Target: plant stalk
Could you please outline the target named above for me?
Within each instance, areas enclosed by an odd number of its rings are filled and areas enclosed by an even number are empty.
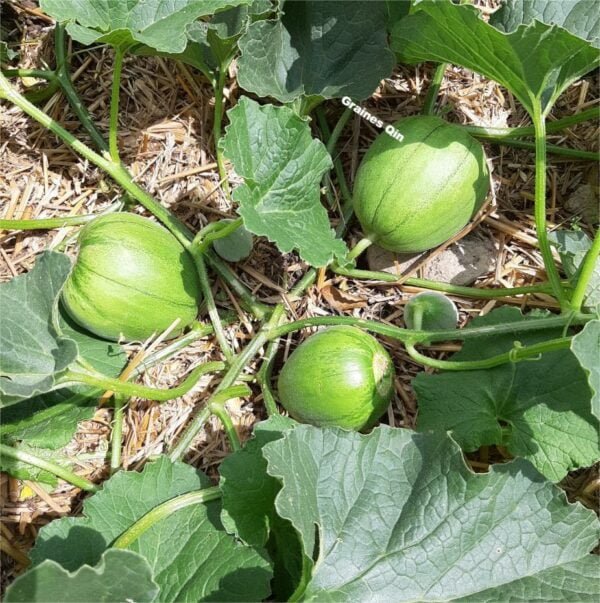
[[[509,323],[469,328],[433,331],[420,331],[400,328],[377,321],[345,316],[331,316],[306,318],[270,328],[266,335],[268,341],[295,331],[310,327],[342,325],[350,325],[404,342],[427,344],[443,341],[467,340],[483,336],[501,335],[509,333],[517,335],[522,332],[559,328],[569,325],[581,325],[595,318],[592,314],[562,314],[550,317]]]
[[[181,384],[175,387],[167,389],[159,389],[121,381],[117,379],[107,377],[101,373],[83,372],[76,370],[69,370],[59,383],[63,387],[67,387],[73,384],[82,383],[105,391],[109,391],[129,397],[135,396],[141,398],[158,401],[165,401],[181,397],[191,390],[201,377],[205,374],[222,370],[226,366],[221,362],[209,362],[195,368]]]
[[[421,111],[423,115],[434,115],[436,102],[440,87],[446,70],[449,65],[446,63],[441,63],[437,65],[434,73]]]
[[[29,69],[6,69],[1,72],[7,77],[34,78],[47,80],[47,81],[51,82],[57,79],[56,72],[51,70]]]
[[[160,521],[170,516],[174,513],[182,509],[193,505],[207,503],[221,498],[220,487],[216,486],[184,494],[171,499],[155,507],[143,516],[118,537],[112,544],[112,548],[125,549],[129,547],[148,530]]]
[[[96,218],[97,215],[92,214],[77,216],[66,216],[62,218],[42,218],[38,219],[14,220],[0,219],[0,229],[9,230],[31,230],[54,229],[70,226],[76,226],[85,224]]]
[[[114,414],[112,423],[111,440],[110,469],[112,474],[119,470],[121,466],[122,431],[125,409],[128,398],[121,395],[114,395]]]
[[[582,263],[578,279],[570,303],[571,310],[575,312],[580,312],[582,305],[583,305],[588,285],[593,275],[600,253],[600,229],[595,234],[594,240],[591,247],[586,254]]]
[[[227,76],[228,63],[220,66],[216,82],[214,86],[215,100],[213,130],[213,138],[214,142],[216,159],[219,173],[219,177],[222,183],[223,189],[227,197],[230,197],[230,190],[225,162],[220,146],[220,142],[222,129],[222,122],[224,111],[223,100],[225,83]]]
[[[411,286],[438,291],[458,296],[490,299],[538,293],[544,293],[551,294],[553,290],[549,283],[510,288],[487,289],[455,285],[426,279],[411,277],[405,279],[386,272],[342,268],[338,266],[333,266],[333,271],[337,274],[357,279],[381,281],[386,283]]]
[[[536,153],[535,158],[535,205],[534,210],[536,230],[540,251],[543,259],[549,282],[552,288],[554,297],[558,300],[561,308],[565,310],[568,304],[561,283],[559,274],[554,261],[546,227],[546,143],[545,118],[542,112],[540,99],[535,99],[533,103],[534,108],[533,119],[535,130]]]
[[[3,456],[34,466],[53,474],[67,482],[85,491],[96,492],[101,488],[88,480],[57,464],[24,451],[13,448],[4,444],[0,444],[0,457]]]
[[[417,351],[412,343],[408,342],[405,346],[410,357],[417,362],[423,365],[442,370],[453,371],[483,370],[499,366],[510,362],[515,363],[548,352],[569,348],[571,341],[571,337],[565,337],[546,341],[536,344],[524,347],[520,346],[515,346],[509,351],[486,359],[469,361],[451,361],[435,359],[424,355]]]

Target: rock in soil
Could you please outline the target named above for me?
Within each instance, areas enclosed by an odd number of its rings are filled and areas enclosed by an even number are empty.
[[[457,285],[467,286],[472,284],[495,268],[496,247],[492,239],[480,232],[475,231],[469,234],[426,262],[422,269],[422,276],[426,279],[440,281]],[[395,254],[373,245],[367,251],[367,260],[370,270],[383,271],[398,275],[406,275],[416,268],[432,251],[415,254]]]

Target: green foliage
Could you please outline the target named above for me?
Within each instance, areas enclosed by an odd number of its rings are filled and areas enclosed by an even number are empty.
[[[289,102],[301,96],[316,96],[330,98],[347,95],[356,100],[367,98],[377,87],[381,79],[389,76],[393,67],[393,55],[387,45],[386,24],[387,16],[386,5],[383,1],[368,2],[307,0],[302,2],[288,2],[283,5],[283,14],[280,19],[254,22],[240,39],[239,82],[243,88],[260,96],[270,96],[282,102]]]
[[[243,225],[227,236],[220,238],[214,241],[213,246],[218,255],[227,261],[234,262],[240,261],[247,258],[251,253],[253,245],[253,236]]]
[[[581,366],[587,375],[589,386],[592,393],[591,405],[592,409],[592,414],[600,420],[600,320],[593,320],[586,324],[582,331],[575,336],[572,341],[571,349],[573,353],[577,358]]]
[[[331,168],[331,160],[322,142],[312,138],[308,125],[291,110],[284,107],[277,108],[271,105],[262,106],[246,97],[242,97],[237,106],[228,112],[230,124],[222,141],[223,152],[231,161],[237,173],[245,180],[234,192],[234,200],[239,203],[238,212],[243,218],[245,227],[256,235],[264,236],[276,243],[281,252],[286,253],[296,249],[303,259],[313,266],[324,266],[336,256],[343,257],[346,252],[345,244],[334,236],[326,211],[319,201],[320,182],[324,173]]]
[[[160,601],[166,603],[173,601],[246,601],[261,600],[267,596],[271,572],[263,553],[237,543],[223,529],[219,521],[220,503],[199,504],[179,509],[154,525],[130,544],[128,548],[146,558],[150,564],[155,581],[160,587]],[[189,465],[171,462],[163,456],[156,461],[147,465],[142,472],[120,472],[105,483],[101,492],[87,500],[84,505],[84,517],[59,519],[42,529],[30,556],[36,566],[49,558],[68,570],[73,571],[85,565],[96,565],[104,552],[118,536],[158,505],[182,494],[208,487],[210,483],[207,477],[197,472]]]
[[[495,444],[505,446],[511,454],[528,459],[548,479],[559,482],[571,469],[592,465],[600,456],[600,435],[597,419],[590,414],[590,392],[586,376],[569,349],[545,353],[541,358],[517,363],[510,362],[492,369],[463,372],[446,371],[436,375],[420,373],[413,382],[419,405],[418,428],[422,431],[450,432],[464,450],[473,451],[482,446]],[[492,330],[489,336],[467,341],[461,351],[452,356],[452,360],[474,360],[490,357],[511,348],[515,340],[525,345],[560,336],[560,331],[536,331],[518,334],[499,335]],[[514,322],[516,330],[522,321],[541,318],[522,316],[516,308],[502,308],[469,323],[472,327]]]
[[[73,572],[69,572],[53,561],[47,560],[26,573],[19,576],[8,588],[4,599],[5,603],[41,603],[55,601],[66,603],[125,601],[135,601],[139,603],[152,603],[159,592],[159,586],[154,582],[151,569],[146,559],[131,551],[108,549],[94,567],[84,566]]]
[[[33,269],[27,273],[14,278],[9,282],[0,284],[0,305],[3,315],[0,321],[0,408],[52,390],[55,385],[56,377],[78,357],[77,346],[74,341],[61,335],[56,327],[57,297],[71,269],[71,260],[65,255],[54,252],[44,252],[38,259]],[[37,325],[33,333],[32,325]]]
[[[474,6],[456,5],[448,0],[437,1],[425,0],[417,5],[415,12],[398,22],[392,33],[392,47],[404,62],[412,63],[431,60],[441,62],[448,62],[471,69],[496,81],[512,91],[530,114],[534,114],[534,104],[540,102],[543,115],[548,112],[562,91],[577,79],[595,68],[600,62],[598,52],[587,42],[556,26],[551,26],[535,21],[530,25],[518,27],[513,33],[504,34],[482,20]]]
[[[449,298],[442,294],[434,292],[422,292],[410,298],[404,308],[404,322],[409,329],[424,330],[440,330],[456,328],[458,321],[458,312],[456,306]]]
[[[591,601],[600,594],[600,589],[588,553],[596,545],[597,520],[593,512],[567,502],[563,493],[543,479],[528,462],[522,460],[493,467],[488,474],[476,475],[466,467],[460,449],[444,434],[415,434],[407,430],[379,427],[367,436],[337,430],[300,426],[264,447],[269,473],[282,481],[283,487],[275,502],[279,515],[290,520],[300,533],[306,553],[318,559],[302,597],[305,601],[405,601],[506,600],[505,593],[511,593],[516,601],[545,600],[545,593],[560,594],[560,600]]]
[[[185,31],[186,26],[199,18],[236,5],[249,4],[252,0],[179,0],[175,2],[164,2],[160,0],[131,0],[126,3],[116,2],[109,0],[98,0],[83,3],[78,0],[41,0],[41,6],[45,13],[53,17],[58,21],[68,23],[67,31],[74,39],[84,44],[106,43],[116,47],[129,48],[141,43],[159,52],[176,53],[184,52],[187,42]]]
[[[587,40],[597,48],[600,43],[600,17],[597,0],[562,0],[558,1],[538,0],[503,0],[501,7],[490,17],[490,23],[499,30],[507,33],[515,30],[522,24],[530,24],[534,19],[549,25],[553,24],[561,26],[576,36]]]

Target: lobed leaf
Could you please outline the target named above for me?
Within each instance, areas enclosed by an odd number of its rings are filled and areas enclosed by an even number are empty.
[[[270,566],[260,551],[239,544],[223,530],[219,520],[220,503],[217,501],[179,509],[157,523],[130,544],[129,549],[138,553],[149,561],[155,579],[161,590],[160,603],[175,601],[246,601],[261,600],[269,594]],[[52,522],[41,530],[30,557],[35,565],[49,559],[58,562],[66,569],[73,571],[85,564],[95,565],[103,553],[125,530],[158,505],[176,496],[210,486],[210,480],[190,466],[182,463],[173,463],[164,456],[148,464],[141,473],[131,472],[120,472],[104,483],[102,491],[85,501],[83,518],[65,518]]]
[[[129,48],[137,44],[143,44],[159,52],[180,53],[184,51],[187,41],[185,27],[200,17],[212,14],[227,8],[249,3],[253,0],[180,0],[168,2],[161,0],[129,0],[125,2],[116,2],[112,0],[96,0],[92,2],[82,2],[78,0],[41,0],[41,9],[60,22],[67,22],[67,32],[76,40],[87,45],[94,43],[106,43],[116,47]]]
[[[394,65],[393,55],[388,47],[386,27],[389,7],[381,0],[368,2],[307,0],[302,2],[288,2],[283,5],[283,14],[280,19],[254,22],[239,41],[241,56],[239,60],[238,80],[241,87],[260,96],[270,96],[282,102],[289,102],[301,96],[317,96],[332,98],[347,95],[358,101],[369,97],[382,79],[390,75]]]
[[[343,257],[347,250],[343,241],[337,238],[331,227],[327,213],[319,198],[320,184],[323,174],[331,168],[332,162],[323,144],[312,137],[308,125],[289,108],[269,105],[262,106],[246,97],[242,97],[237,106],[228,112],[230,123],[222,140],[223,152],[232,162],[236,172],[245,180],[234,192],[233,197],[239,204],[238,213],[243,217],[245,227],[254,234],[264,236],[276,243],[282,254],[296,249],[304,260],[314,266],[324,266],[336,256]]]
[[[570,505],[561,491],[546,480],[525,460],[493,466],[488,474],[475,475],[466,467],[460,449],[447,435],[423,434],[381,426],[367,436],[335,429],[319,429],[303,424],[263,448],[269,473],[283,482],[275,504],[280,515],[290,520],[299,531],[307,554],[317,558],[303,601],[504,601],[508,592],[512,601],[546,600],[546,594],[563,600],[594,601],[600,593],[597,559],[590,560],[589,551],[596,545],[598,522],[593,512],[578,504]]]
[[[600,419],[600,320],[592,320],[586,324],[582,331],[575,335],[572,340],[571,349],[584,371],[587,375],[588,383],[592,393],[591,405],[592,413],[596,418]]]
[[[57,601],[64,603],[79,603],[93,601],[134,601],[138,603],[149,603],[154,601],[160,589],[153,579],[151,569],[146,559],[139,555],[130,551],[110,549],[104,553],[96,566],[92,567],[85,565],[73,572],[69,572],[53,561],[45,561],[31,570],[17,577],[8,588],[4,599],[5,603],[38,603]]]
[[[40,255],[33,269],[27,273],[0,285],[0,305],[3,315],[0,321],[0,408],[10,405],[33,396],[51,391],[55,385],[56,379],[78,356],[77,345],[73,340],[60,334],[55,323],[57,298],[71,269],[71,260],[64,254],[48,251]]]
[[[414,12],[397,23],[392,32],[392,47],[404,62],[413,63],[423,61],[449,62],[473,70],[494,80],[513,92],[530,114],[534,114],[534,105],[539,101],[543,114],[548,112],[560,94],[573,82],[595,68],[600,62],[597,50],[588,42],[555,25],[551,26],[535,21],[528,26],[521,25],[514,32],[507,34],[502,33],[481,19],[478,10],[471,6],[454,4],[448,0],[433,1],[425,0],[418,3]]]
[[[600,15],[597,0],[562,0],[558,1],[538,0],[504,0],[499,10],[493,13],[489,23],[504,33],[516,30],[520,24],[528,24],[535,20],[551,25],[559,25],[576,36],[589,41],[598,49],[600,42]]]
[[[539,359],[505,364],[491,369],[472,371],[446,371],[436,375],[421,373],[413,381],[419,405],[418,430],[449,431],[465,451],[473,451],[484,445],[503,445],[513,455],[528,459],[544,476],[553,481],[560,481],[571,469],[590,466],[600,457],[600,436],[597,419],[590,412],[590,391],[585,374],[571,350],[547,352]],[[461,351],[452,356],[452,360],[470,360],[490,357],[510,350],[517,339],[525,345],[561,336],[561,330],[532,331],[518,334],[518,322],[537,318],[524,316],[515,308],[502,308],[469,323],[472,327],[515,322],[515,334],[501,335],[496,334],[466,341]]]

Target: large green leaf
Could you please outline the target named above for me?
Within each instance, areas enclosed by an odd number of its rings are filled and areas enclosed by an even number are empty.
[[[77,427],[78,422],[92,417],[95,412],[98,396],[103,392],[84,386],[75,386],[34,397],[3,410],[0,428],[0,439],[6,442],[25,440],[29,445],[52,449],[63,447],[70,441]],[[98,339],[73,324],[62,314],[60,322],[60,329],[63,334],[77,344],[79,355],[100,372],[110,377],[117,377],[125,366],[127,359],[125,351],[119,344]]]
[[[597,0],[504,0],[500,8],[490,17],[490,24],[503,32],[511,32],[515,30],[522,24],[528,24],[535,20],[548,24],[557,24],[579,37],[588,40],[597,48],[600,42],[600,12]]]
[[[226,529],[248,544],[256,546],[265,546],[275,514],[274,505],[275,497],[280,488],[279,482],[266,473],[267,464],[262,455],[263,446],[282,437],[282,433],[296,424],[293,420],[282,416],[274,416],[268,420],[257,424],[254,429],[253,437],[243,448],[227,457],[220,466],[220,488],[223,494],[221,519]]]
[[[314,266],[324,266],[335,256],[343,257],[347,251],[344,242],[336,237],[330,225],[327,213],[319,198],[320,184],[323,174],[332,167],[331,159],[321,141],[311,138],[310,127],[289,108],[269,105],[262,106],[243,96],[237,106],[228,112],[230,123],[222,140],[223,151],[233,164],[236,172],[245,180],[234,192],[234,198],[239,204],[238,213],[243,217],[246,228],[254,234],[264,236],[276,243],[281,252],[286,253],[296,249],[304,260]]]
[[[216,501],[180,509],[156,523],[128,547],[148,559],[155,579],[161,589],[160,602],[167,603],[174,601],[247,601],[260,600],[268,595],[271,575],[269,564],[260,552],[238,543],[224,531],[219,521],[220,503]],[[41,530],[30,556],[36,565],[47,558],[56,561],[65,568],[72,571],[84,564],[94,565],[115,539],[139,519],[158,505],[178,495],[208,487],[211,481],[190,466],[182,463],[172,463],[164,456],[147,465],[142,472],[120,472],[104,483],[102,491],[85,501],[83,518],[64,518],[53,522]]]
[[[433,1],[427,0],[417,4],[417,10],[397,23],[392,32],[392,46],[403,61],[413,63],[427,60],[452,63],[471,69],[496,81],[512,91],[530,114],[534,114],[534,105],[539,101],[543,112],[548,112],[561,92],[573,82],[596,67],[600,61],[599,53],[586,41],[557,26],[550,26],[536,21],[530,25],[518,27],[513,33],[507,34],[502,33],[481,19],[478,10],[471,6],[454,4],[448,0]]]
[[[4,599],[5,603],[75,603],[129,601],[138,603],[153,602],[160,589],[153,579],[151,569],[146,559],[132,551],[116,550],[106,550],[95,567],[83,566],[75,572],[69,572],[53,561],[45,561],[17,578],[8,588]]]
[[[591,408],[594,416],[600,419],[600,320],[593,320],[586,324],[583,330],[572,338],[571,350],[587,375],[589,386],[592,392]]]
[[[548,482],[526,461],[520,460],[492,467],[488,474],[475,475],[466,467],[459,447],[444,434],[422,434],[381,426],[367,436],[335,429],[322,429],[301,425],[263,448],[269,472],[284,484],[275,504],[280,515],[289,519],[300,532],[307,554],[314,553],[317,560],[303,600],[318,601],[502,601],[525,602],[546,600],[544,594],[559,595],[560,600],[595,601],[600,594],[600,584],[587,553],[596,545],[598,522],[593,512],[579,505],[568,504],[563,492]]]
[[[475,450],[484,445],[505,445],[512,454],[529,459],[544,476],[558,482],[572,469],[592,465],[600,456],[598,421],[590,412],[591,395],[586,376],[571,351],[561,350],[544,354],[540,359],[505,364],[488,370],[466,371],[448,371],[435,375],[421,373],[413,382],[419,405],[418,430],[451,431],[457,442],[467,451]],[[562,336],[559,330],[504,335],[492,334],[487,337],[466,341],[461,351],[453,356],[453,360],[474,360],[493,356],[510,350],[517,339],[524,345]],[[472,327],[514,322],[517,328],[519,321],[537,319],[524,317],[516,308],[502,308],[471,322]]]
[[[60,335],[55,324],[57,297],[71,269],[71,261],[66,255],[54,252],[45,252],[40,256],[32,270],[0,285],[0,306],[2,313],[0,324],[0,408],[52,390],[57,376],[77,358],[77,344],[71,339]]]
[[[74,39],[84,44],[106,43],[116,47],[128,48],[138,44],[143,44],[160,52],[175,53],[183,52],[187,43],[185,28],[190,23],[199,18],[233,6],[248,4],[253,0],[178,0],[174,1],[154,0],[129,0],[125,2],[110,0],[97,0],[85,2],[78,0],[41,0],[41,6],[44,11],[58,21],[68,23],[67,30]]]
[[[269,96],[287,103],[301,95],[308,96],[316,95],[329,98],[347,95],[357,100],[369,97],[382,79],[390,75],[394,65],[393,55],[388,48],[386,27],[388,15],[386,3],[379,0],[368,2],[307,0],[302,2],[286,2],[283,7],[284,15],[278,20],[260,21],[251,25],[239,41],[241,56],[239,62],[238,80],[242,87],[261,96]]]

